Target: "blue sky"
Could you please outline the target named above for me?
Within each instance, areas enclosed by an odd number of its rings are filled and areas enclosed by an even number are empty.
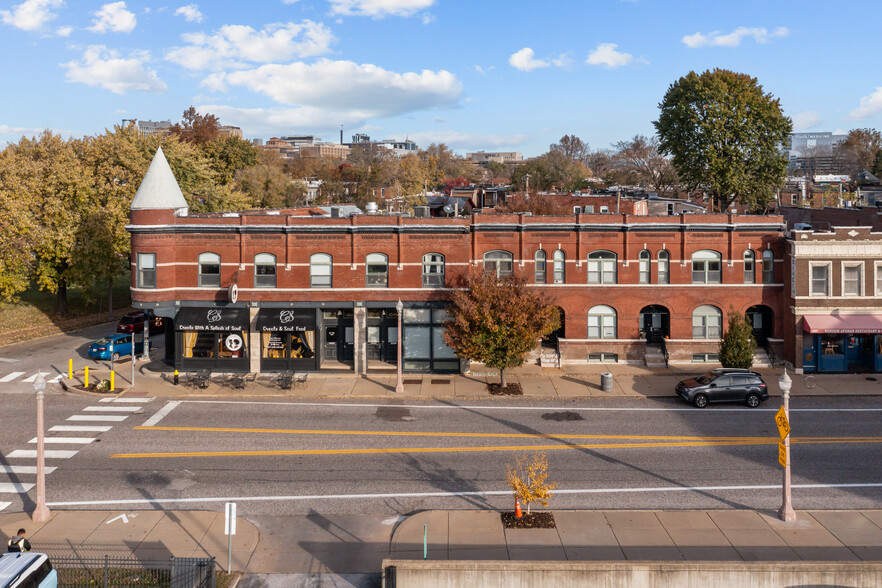
[[[844,131],[859,127],[882,127],[882,79],[869,30],[860,26],[878,16],[878,4],[868,1],[745,1],[724,3],[662,0],[507,0],[270,0],[194,2],[39,0],[0,0],[0,43],[4,88],[0,95],[0,145],[47,128],[67,136],[95,135],[126,118],[176,121],[190,104],[242,129],[247,138],[311,133],[336,142],[342,124],[346,140],[359,131],[376,138],[414,139],[422,147],[442,141],[461,153],[481,149],[539,155],[564,134],[576,134],[597,150],[638,133],[651,135],[659,104],[668,86],[685,73],[719,67],[750,74],[777,97],[799,131]]]

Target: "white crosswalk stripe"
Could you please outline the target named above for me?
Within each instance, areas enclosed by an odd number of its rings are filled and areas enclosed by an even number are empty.
[[[27,383],[33,383],[37,378],[38,374],[35,374],[31,376],[22,380],[22,382]]]
[[[0,465],[0,473],[21,475],[24,474],[37,474],[37,466],[4,465]],[[52,472],[57,468],[55,467],[48,466],[44,468],[46,475]]]
[[[115,403],[148,403],[155,399],[153,398],[134,398],[122,397],[120,398],[111,399]]]
[[[113,426],[89,425],[55,425],[48,430],[51,432],[105,432],[111,430]]]
[[[6,508],[11,505],[11,502],[0,502],[0,511],[4,510]]]
[[[45,458],[50,459],[67,459],[73,457],[79,451],[75,450],[45,450],[44,453]],[[37,450],[30,450],[18,449],[11,452],[7,455],[7,458],[27,458],[36,459],[37,455]]]
[[[85,437],[44,437],[44,444],[79,444],[84,445],[93,442],[95,438]],[[35,445],[38,441],[37,438],[33,438],[28,442]]]
[[[85,421],[106,422],[121,422],[127,419],[129,415],[73,415],[67,418],[68,421],[81,422]]]
[[[13,372],[9,374],[0,379],[0,383],[8,383],[26,373],[24,372]]]
[[[112,402],[116,399],[112,398],[103,398],[98,401],[101,403],[107,403]]]
[[[23,493],[28,491],[35,486],[35,484],[9,483],[0,483],[0,493],[8,494],[9,493]]]
[[[134,412],[139,410],[143,407],[137,406],[91,406],[83,409],[84,411],[93,412]]]

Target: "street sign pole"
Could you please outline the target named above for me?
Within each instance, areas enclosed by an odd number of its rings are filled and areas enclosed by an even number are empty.
[[[236,503],[232,502],[228,502],[225,506],[225,533],[228,537],[228,573],[232,573],[232,537],[236,532]]]
[[[781,453],[781,444],[779,444],[779,462],[784,468],[782,488],[782,505],[778,512],[779,519],[786,522],[792,522],[796,520],[796,515],[792,507],[791,500],[790,438],[789,411],[789,395],[792,383],[785,369],[778,381],[783,397],[783,404],[776,416],[776,422],[783,441],[783,457]]]

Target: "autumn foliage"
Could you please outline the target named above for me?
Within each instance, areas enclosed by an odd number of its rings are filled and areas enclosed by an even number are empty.
[[[531,504],[535,502],[547,507],[556,483],[547,483],[548,458],[544,452],[537,452],[531,455],[525,454],[518,456],[516,465],[506,467],[507,480],[515,495],[523,501],[527,508],[527,514],[530,514]]]

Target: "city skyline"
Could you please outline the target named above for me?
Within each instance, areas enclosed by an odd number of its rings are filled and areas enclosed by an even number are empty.
[[[851,128],[882,126],[882,89],[872,77],[873,61],[860,36],[831,30],[826,2],[743,3],[720,7],[688,1],[674,6],[651,0],[578,2],[555,1],[516,7],[496,1],[467,5],[447,0],[265,0],[243,9],[206,3],[95,2],[29,0],[0,3],[0,43],[6,55],[7,92],[3,94],[0,139],[4,144],[48,129],[66,136],[96,135],[128,118],[177,121],[188,106],[218,116],[222,124],[240,126],[246,139],[304,133],[334,141],[364,132],[374,138],[412,139],[422,147],[442,142],[462,154],[471,151],[518,151],[529,157],[541,154],[564,134],[576,134],[597,150],[637,134],[652,135],[659,104],[670,84],[686,73],[719,67],[753,75],[794,120],[794,131],[846,133]],[[860,1],[837,6],[836,20],[851,23],[872,14],[872,4]]]

